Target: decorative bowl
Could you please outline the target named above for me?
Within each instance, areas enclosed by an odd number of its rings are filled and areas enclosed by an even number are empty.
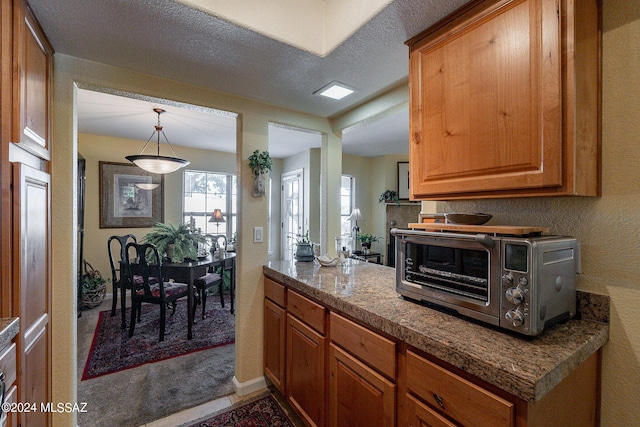
[[[479,225],[484,224],[489,221],[493,217],[490,214],[478,213],[469,214],[465,213],[444,213],[446,223],[456,224],[473,225]]]
[[[316,257],[316,259],[321,266],[330,267],[336,266],[339,259],[340,258],[331,258],[329,255],[325,254],[325,255],[318,257]]]

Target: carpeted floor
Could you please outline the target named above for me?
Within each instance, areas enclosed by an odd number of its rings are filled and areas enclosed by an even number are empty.
[[[108,308],[110,301],[105,301],[100,307],[84,312],[78,320],[78,402],[87,402],[87,412],[78,414],[79,427],[100,427],[139,426],[166,416],[233,393],[232,379],[234,374],[234,344],[217,347],[154,363],[150,363],[115,373],[83,381],[81,378],[99,315],[99,311]],[[220,305],[212,296],[207,302],[208,309]],[[195,324],[194,333],[198,330]]]
[[[272,393],[251,402],[242,404],[234,408],[226,410],[216,415],[205,418],[190,424],[184,427],[220,427],[224,426],[261,427],[295,427],[296,423],[291,419]]]
[[[82,379],[84,380],[149,363],[158,361],[232,343],[235,337],[235,319],[228,309],[220,307],[218,298],[210,297],[211,303],[207,308],[208,316],[203,320],[199,311],[196,316],[197,323],[193,325],[193,339],[187,340],[187,304],[183,301],[179,302],[173,315],[167,313],[165,341],[159,342],[160,307],[156,305],[143,305],[141,320],[136,325],[134,336],[128,337],[128,329],[120,330],[120,310],[116,310],[116,316],[110,317],[110,310],[101,311]],[[126,309],[126,319],[130,317],[130,309]]]

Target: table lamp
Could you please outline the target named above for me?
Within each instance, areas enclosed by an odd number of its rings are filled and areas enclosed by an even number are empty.
[[[354,248],[357,249],[358,236],[360,229],[359,231],[358,220],[362,221],[363,217],[359,208],[355,206],[351,213],[347,219],[351,221],[355,221],[355,225],[352,230],[354,233]]]
[[[222,214],[221,209],[215,209],[211,217],[208,222],[215,222],[216,224],[216,234],[219,234],[219,223],[221,222],[225,222],[225,220]]]

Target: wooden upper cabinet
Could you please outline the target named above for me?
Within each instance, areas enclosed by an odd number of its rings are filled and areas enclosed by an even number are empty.
[[[50,160],[50,129],[49,116],[52,80],[51,75],[53,50],[39,25],[26,4],[21,7],[14,7],[14,50],[15,54],[14,59],[15,74],[14,87],[14,113],[12,141],[33,154],[45,160]]]
[[[600,195],[599,163],[599,103],[600,49],[598,0],[571,1],[567,0],[486,0],[474,2],[407,42],[410,48],[410,133],[411,195],[413,199],[431,200],[548,195]]]

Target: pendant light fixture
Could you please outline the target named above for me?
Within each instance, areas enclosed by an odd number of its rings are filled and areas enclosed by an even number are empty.
[[[157,107],[152,110],[158,114],[158,121],[153,133],[144,146],[140,154],[128,156],[124,157],[142,169],[152,173],[161,174],[165,174],[173,172],[191,163],[183,159],[177,158],[174,150],[167,138],[160,123],[160,115],[166,111]],[[160,156],[160,135],[161,133],[173,153],[173,157],[164,156]],[[157,135],[157,155],[146,155],[142,153],[146,149],[154,135]]]

